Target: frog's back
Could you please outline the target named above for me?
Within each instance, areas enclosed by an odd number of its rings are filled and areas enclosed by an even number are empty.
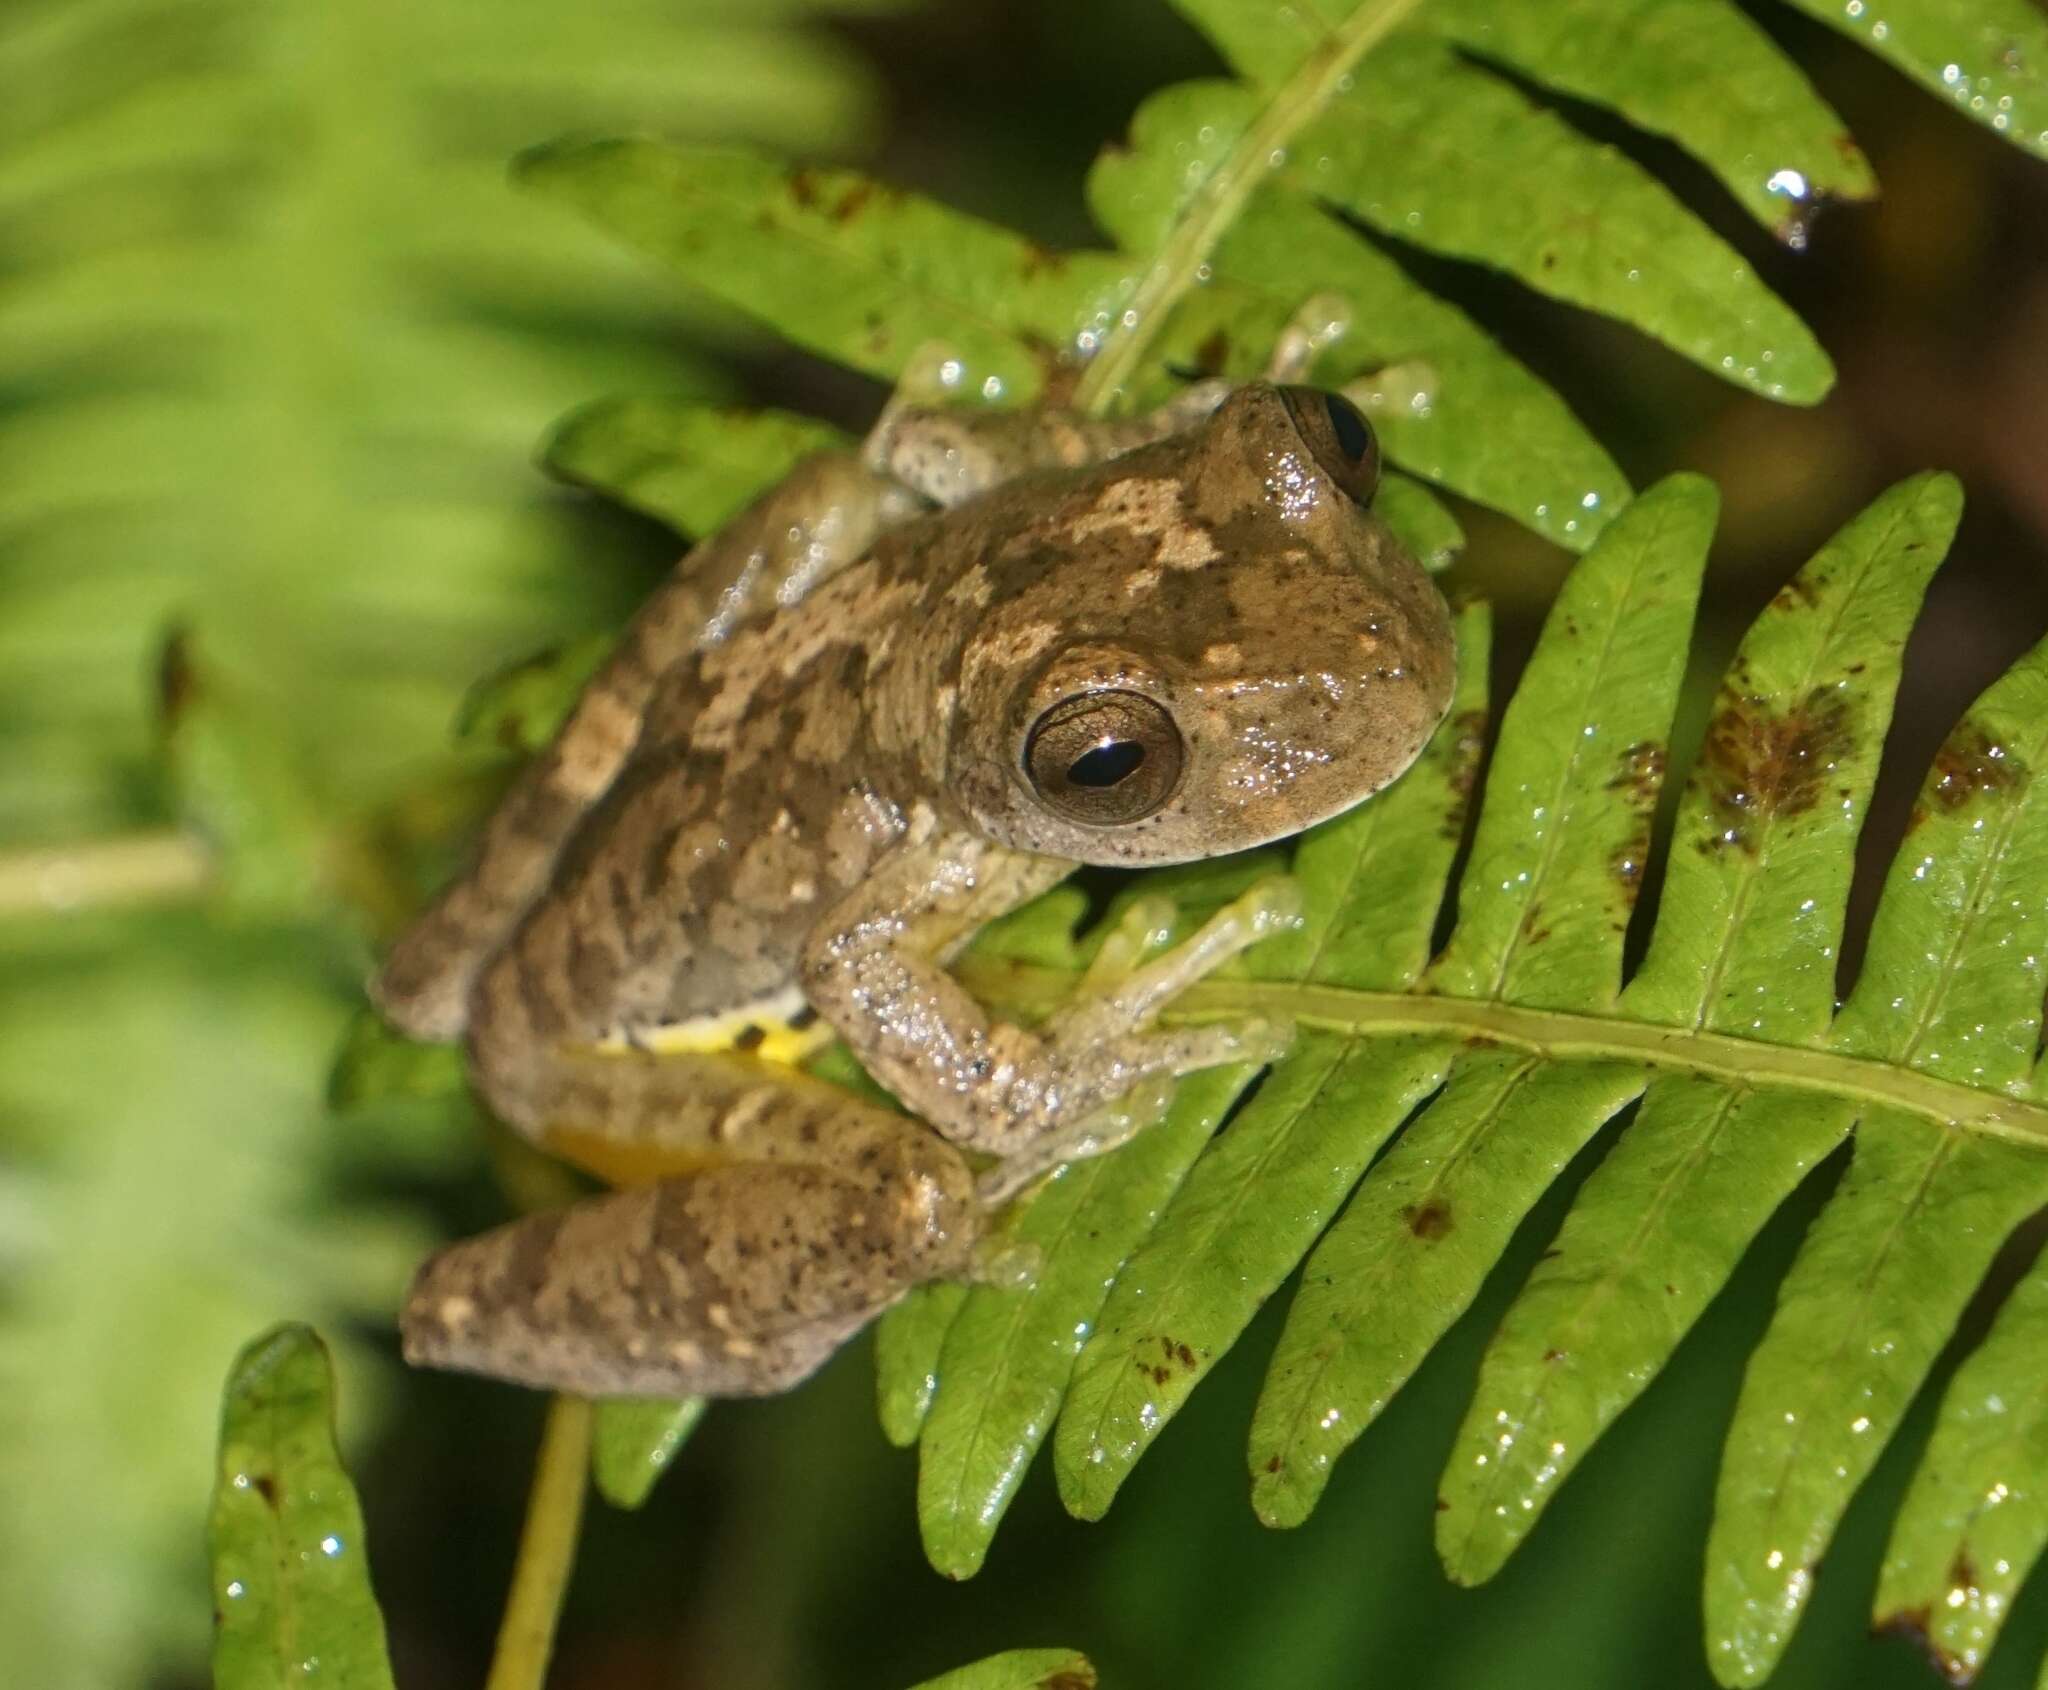
[[[572,833],[548,885],[477,982],[469,1031],[480,1072],[490,1073],[519,1046],[634,1036],[778,997],[791,986],[802,944],[823,910],[863,879],[904,830],[911,799],[870,745],[864,705],[875,625],[862,565],[789,608],[738,629],[727,642],[674,668],[651,699],[638,743],[613,783]]]

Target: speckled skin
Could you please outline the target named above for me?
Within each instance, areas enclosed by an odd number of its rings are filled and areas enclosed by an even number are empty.
[[[387,1016],[417,1037],[466,1037],[475,1084],[504,1120],[558,1149],[634,1145],[670,1177],[454,1245],[421,1270],[402,1321],[410,1358],[588,1394],[747,1394],[785,1387],[914,1283],[971,1275],[987,1208],[1057,1162],[1104,1149],[1158,1110],[1165,1076],[1274,1053],[1286,1032],[1267,1026],[1140,1030],[1170,995],[1286,917],[1285,891],[1262,888],[1176,952],[1112,976],[1037,1033],[994,1021],[948,977],[943,964],[983,925],[1087,863],[1151,865],[1233,852],[1294,833],[1368,796],[1408,766],[1448,706],[1454,654],[1443,600],[1386,529],[1320,462],[1281,389],[1196,390],[1155,419],[1105,426],[1042,413],[983,420],[902,409],[884,420],[866,459],[814,459],[696,553],[647,610],[488,829],[476,865],[397,947],[376,989]],[[1170,795],[1143,817],[1111,826],[1076,818],[1035,791],[1029,735],[1053,705],[1106,692],[1148,700],[1170,718],[1180,760]],[[658,1053],[660,1030],[795,988],[930,1129],[749,1056]],[[961,1150],[995,1159],[976,1178]]]

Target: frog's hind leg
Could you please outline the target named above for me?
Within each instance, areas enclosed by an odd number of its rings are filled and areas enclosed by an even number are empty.
[[[557,1105],[589,1108],[608,1124],[599,1132],[563,1122],[564,1148],[610,1177],[650,1182],[509,1224],[441,1251],[420,1270],[400,1318],[408,1360],[589,1395],[746,1395],[780,1390],[809,1374],[846,1338],[917,1283],[972,1275],[982,1214],[965,1161],[917,1124],[821,1082],[740,1056],[567,1056]]]
[[[782,1390],[811,1373],[847,1338],[916,1284],[969,1270],[974,1209],[956,1204],[970,1224],[948,1229],[932,1193],[902,1192],[885,1199],[863,1182],[812,1166],[768,1165],[717,1167],[520,1220],[437,1253],[418,1274],[401,1315],[405,1355],[414,1364],[478,1372],[524,1384],[594,1396],[755,1395]]]
[[[739,621],[792,601],[865,553],[878,533],[923,508],[913,494],[868,470],[850,453],[821,453],[803,461],[786,479],[687,555],[629,624],[614,654],[590,681],[551,744],[526,767],[486,826],[471,865],[399,941],[371,990],[391,1023],[417,1039],[452,1039],[464,1030],[475,976],[544,886],[564,844],[589,806],[612,784],[633,747],[643,713],[661,675],[694,651],[722,642]]]

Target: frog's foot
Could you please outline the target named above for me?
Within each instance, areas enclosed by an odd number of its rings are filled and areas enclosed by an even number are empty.
[[[892,461],[898,426],[905,414],[944,406],[959,399],[964,372],[963,362],[945,342],[932,341],[919,344],[909,355],[894,388],[864,440],[859,456],[870,471],[901,480]]]
[[[1264,1064],[1284,1052],[1293,1037],[1290,1024],[1261,1018],[1157,1030],[1148,1025],[1174,996],[1258,940],[1299,920],[1299,894],[1292,881],[1276,878],[1254,887],[1208,921],[1184,944],[1140,965],[1134,960],[1153,912],[1140,905],[1104,948],[1117,954],[1091,969],[1075,999],[1046,1022],[1016,1065],[995,1118],[965,1140],[1003,1158],[1003,1166],[977,1183],[977,1194],[986,1202],[1000,1201],[1058,1163],[1112,1149],[1161,1114],[1171,1090],[1163,1083],[1191,1071],[1233,1063]]]
[[[1296,384],[1307,380],[1318,357],[1348,331],[1352,318],[1351,306],[1340,294],[1324,292],[1308,298],[1284,326],[1270,356],[1266,373],[1267,379],[1278,385]]]
[[[1120,1098],[1067,1132],[1055,1133],[983,1171],[976,1180],[976,1198],[985,1208],[996,1208],[1012,1200],[1032,1184],[1069,1162],[1096,1157],[1117,1149],[1163,1117],[1173,1098],[1173,1080],[1157,1076],[1138,1084]]]
[[[1034,1285],[1043,1265],[1043,1250],[1037,1243],[996,1234],[984,1237],[976,1245],[966,1277],[969,1284],[1007,1290],[1028,1290]]]
[[[1151,1021],[1172,998],[1259,940],[1300,923],[1301,895],[1293,880],[1277,877],[1258,883],[1211,918],[1185,943],[1141,966],[1130,966],[1134,952],[1148,947],[1139,934],[1158,930],[1157,911],[1140,902],[1103,947],[1105,956],[1116,946],[1115,956],[1106,966],[1100,956],[1074,999],[1046,1022],[1043,1035],[1055,1045],[1079,1047],[1129,1034]]]
[[[1372,374],[1347,382],[1340,391],[1370,418],[1387,415],[1426,415],[1434,405],[1440,384],[1436,367],[1425,359],[1411,359],[1387,365]]]

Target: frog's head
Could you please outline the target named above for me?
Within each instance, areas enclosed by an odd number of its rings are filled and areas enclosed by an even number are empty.
[[[1078,477],[1035,527],[969,644],[949,751],[954,787],[979,831],[1013,847],[1095,863],[1163,863],[1220,855],[1293,834],[1374,794],[1410,766],[1449,706],[1456,657],[1443,597],[1370,508],[1378,471],[1378,449],[1365,419],[1337,394],[1257,383],[1239,390],[1204,424]]]

